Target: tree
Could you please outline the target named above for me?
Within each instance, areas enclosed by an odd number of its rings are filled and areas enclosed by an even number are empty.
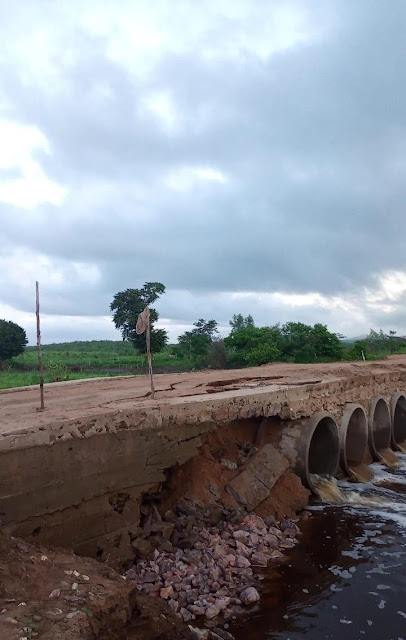
[[[4,320],[0,320],[0,361],[3,365],[6,360],[23,353],[25,345],[28,343],[25,330],[15,323],[11,321],[8,321]]]
[[[189,361],[193,367],[200,368],[205,366],[209,347],[211,341],[209,337],[201,333],[193,333],[193,331],[188,331],[178,337],[178,345],[176,345],[175,353],[179,356]]]
[[[284,358],[289,361],[303,363],[321,361],[341,360],[343,351],[342,344],[338,335],[328,331],[327,326],[316,323],[313,327],[300,322],[288,322],[281,327],[282,341],[282,351]]]
[[[233,330],[225,340],[228,356],[228,361],[231,366],[254,366],[276,361],[301,362],[308,362],[338,360],[342,359],[342,345],[338,335],[328,331],[325,325],[317,324],[313,327],[300,322],[289,322],[282,326],[262,327],[244,326],[238,329]]]
[[[312,342],[312,327],[301,322],[288,322],[281,327],[282,343],[282,350],[284,358],[288,361],[295,362],[313,362],[315,359],[315,354]]]
[[[199,319],[197,322],[193,323],[194,329],[190,332],[193,334],[203,335],[207,337],[210,341],[214,339],[214,334],[218,334],[218,328],[217,330],[218,325],[217,321],[213,320],[207,321],[203,319]]]
[[[272,327],[263,327],[259,328],[251,326],[246,326],[231,332],[229,336],[224,340],[228,354],[228,361],[231,366],[252,366],[264,364],[281,359],[281,353],[280,346],[281,340],[280,329],[278,325]]]
[[[315,357],[318,361],[323,360],[341,360],[343,355],[343,346],[339,335],[328,331],[327,327],[328,326],[316,323],[313,328],[312,345],[313,345]]]
[[[109,309],[113,312],[113,320],[115,327],[121,331],[123,340],[131,342],[140,353],[144,353],[146,349],[145,334],[137,335],[135,330],[138,316],[146,306],[150,307],[151,335],[151,351],[156,352],[161,351],[168,341],[167,332],[162,329],[157,329],[153,326],[158,321],[159,315],[155,309],[150,306],[164,293],[166,288],[163,284],[156,282],[146,282],[142,288],[138,289],[127,289],[116,294],[115,295]]]
[[[179,337],[176,352],[179,356],[189,360],[194,367],[199,368],[203,367],[207,365],[210,348],[218,333],[218,323],[214,319],[207,321],[203,319],[199,319],[194,325],[194,329],[186,332]]]
[[[355,359],[360,360],[364,358],[367,359],[369,351],[369,342],[365,339],[360,340],[356,340],[351,346],[347,353],[350,359]]]
[[[234,314],[232,320],[229,321],[230,326],[232,327],[231,332],[247,327],[253,327],[255,326],[253,318],[251,314],[244,318],[242,314]]]

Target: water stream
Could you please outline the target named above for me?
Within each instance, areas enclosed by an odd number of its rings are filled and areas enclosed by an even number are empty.
[[[373,479],[373,472],[369,465],[361,463],[351,465],[350,463],[349,469],[353,480],[364,483],[369,482]]]
[[[286,564],[268,567],[264,572],[263,593],[260,603],[245,616],[237,619],[229,629],[237,640],[301,640],[305,637],[314,640],[339,639],[344,636],[346,640],[406,640],[406,454],[398,454],[400,466],[392,468],[379,464],[372,465],[374,479],[364,484],[345,481],[326,483],[319,488],[326,503],[320,499],[311,506],[312,516],[301,524],[303,533],[297,546],[291,550]]]

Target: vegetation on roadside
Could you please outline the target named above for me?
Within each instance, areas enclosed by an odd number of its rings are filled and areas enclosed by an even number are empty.
[[[144,374],[149,370],[146,355],[135,352],[132,344],[128,342],[106,340],[104,341],[83,341],[43,345],[42,350],[45,373],[45,382],[52,382],[72,380],[91,377],[99,377],[123,375]],[[39,383],[37,348],[28,346],[24,353],[8,361],[5,368],[0,374],[0,389],[35,384]],[[167,372],[186,371],[190,368],[184,361],[173,354],[171,347],[167,346],[160,352],[153,354],[154,368],[156,372]]]
[[[292,322],[281,325],[277,324],[272,326],[256,327],[252,315],[245,318],[240,314],[230,320],[231,330],[230,335],[223,340],[218,337],[217,322],[213,320],[208,321],[200,320],[194,325],[195,329],[180,336],[176,352],[195,368],[208,367],[215,368],[220,360],[221,366],[234,367],[256,366],[272,362],[293,362],[306,363],[338,360],[342,359],[343,349],[339,336],[328,331],[326,326],[319,324],[312,326],[297,322]],[[216,364],[212,361],[214,356]]]
[[[371,329],[369,334],[365,338],[356,340],[349,344],[345,345],[344,351],[345,359],[354,360],[362,359],[371,360],[382,358],[395,353],[406,353],[406,336],[397,336],[395,331],[391,331],[387,335],[381,330],[377,332]]]

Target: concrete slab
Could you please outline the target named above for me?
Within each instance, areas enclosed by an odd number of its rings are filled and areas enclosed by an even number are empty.
[[[393,356],[384,361],[305,365],[273,364],[255,368],[178,374],[162,374],[156,376],[156,399],[150,400],[149,380],[147,376],[92,379],[45,385],[46,410],[38,413],[39,399],[38,387],[0,390],[0,450],[53,443],[60,440],[90,437],[99,433],[129,429],[159,428],[175,424],[193,424],[207,421],[222,422],[244,417],[271,415],[282,415],[287,419],[301,415],[310,415],[321,398],[345,394],[345,401],[357,402],[361,399],[363,386],[367,396],[376,376],[393,381],[404,381],[406,377],[406,356]],[[324,404],[334,405],[334,402],[323,400]]]

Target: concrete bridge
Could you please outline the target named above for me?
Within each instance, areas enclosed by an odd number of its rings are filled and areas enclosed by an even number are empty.
[[[213,463],[222,465],[228,495],[242,508],[250,509],[255,501],[267,498],[289,466],[301,479],[304,485],[312,489],[314,475],[335,475],[340,467],[341,473],[350,474],[357,467],[389,455],[390,450],[401,448],[406,440],[406,356],[395,356],[380,362],[297,365],[276,364],[247,369],[156,376],[156,399],[149,399],[148,379],[141,377],[112,378],[49,384],[45,391],[46,411],[38,412],[38,388],[33,387],[0,391],[0,519],[3,532],[54,545],[71,547],[78,553],[118,563],[132,556],[132,544],[140,531],[140,510],[144,495],[158,491],[167,484],[171,470],[193,465],[203,451],[209,451]],[[212,439],[226,433],[228,437],[247,441],[252,449],[241,464],[221,458],[220,446]],[[253,498],[247,495],[246,484],[258,489]],[[210,474],[206,474],[200,484],[210,484]]]

